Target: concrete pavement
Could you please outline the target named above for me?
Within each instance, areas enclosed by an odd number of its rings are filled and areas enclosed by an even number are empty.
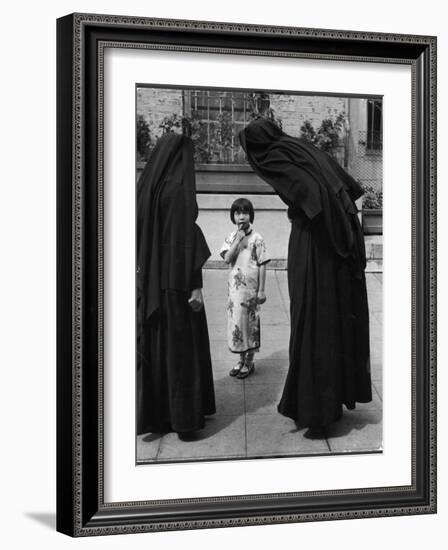
[[[371,403],[358,405],[354,411],[344,410],[343,418],[331,427],[327,438],[310,440],[305,437],[306,429],[297,430],[294,421],[284,417],[277,412],[276,407],[280,399],[288,367],[289,317],[289,299],[287,287],[287,274],[285,270],[268,270],[266,284],[267,301],[261,308],[261,350],[255,355],[256,371],[244,381],[233,378],[227,375],[237,357],[228,351],[226,338],[227,270],[210,269],[204,270],[204,294],[211,346],[217,410],[216,414],[206,419],[206,425],[192,441],[180,441],[177,434],[147,434],[137,437],[137,462],[161,462],[285,456],[380,451],[382,444],[382,375],[381,368],[382,346],[382,275],[372,263],[366,274],[369,300],[373,399]]]

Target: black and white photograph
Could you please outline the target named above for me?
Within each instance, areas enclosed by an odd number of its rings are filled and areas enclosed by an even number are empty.
[[[287,3],[195,0],[145,1],[34,2],[6,3],[2,34],[2,247],[2,546],[7,550],[117,550],[268,550],[284,548],[340,550],[354,545],[373,550],[397,540],[403,550],[442,549],[448,523],[448,433],[443,422],[448,416],[448,339],[443,336],[448,327],[448,217],[442,213],[448,198],[448,163],[443,162],[448,143],[448,35],[443,1],[406,4],[380,0],[366,6],[355,0]]]
[[[58,282],[58,531],[74,537],[369,518],[435,513],[435,194],[435,37],[177,20],[76,13],[58,19]]]
[[[294,91],[180,87],[138,83],[135,90],[136,112],[136,464],[373,453],[383,452],[382,404],[383,284],[383,97],[377,96],[343,95]]]

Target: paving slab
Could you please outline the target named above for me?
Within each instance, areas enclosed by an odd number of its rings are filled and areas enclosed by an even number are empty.
[[[373,387],[372,395],[372,399],[373,400],[368,403],[356,403],[356,408],[353,410],[357,412],[360,411],[371,410],[375,410],[381,412],[382,407],[382,403],[380,398],[377,392],[376,392]],[[351,414],[352,414],[353,411],[347,411]]]
[[[327,438],[331,451],[335,452],[366,451],[382,451],[382,415],[380,410],[373,409],[359,410],[358,408],[353,411],[344,411],[342,419],[330,426],[327,433]]]
[[[369,329],[371,342],[373,340],[377,340],[383,341],[383,328],[381,320],[376,316],[371,314],[370,319],[370,324]]]
[[[371,362],[371,380],[375,382],[381,381],[383,377],[383,366],[381,361],[377,362]]]
[[[372,380],[372,385],[374,389],[378,395],[382,402],[383,396],[383,386],[382,379],[377,379],[379,380]]]
[[[378,367],[376,366],[382,367],[383,358],[381,350],[379,350],[372,346],[371,349],[370,353],[370,357],[372,368],[373,371],[373,366]]]
[[[246,414],[247,446],[247,455],[252,457],[261,456],[276,456],[312,454],[325,454],[329,452],[329,448],[325,439],[317,440],[308,439],[304,437],[306,430],[297,430],[294,421],[279,414]]]
[[[377,277],[375,273],[367,273],[366,276],[366,283],[367,289],[371,292],[376,292],[381,293],[382,287],[382,281]]]
[[[225,378],[221,378],[215,379],[215,391],[216,413],[218,415],[237,415],[241,416],[244,415],[245,409],[245,396],[242,381],[226,375]],[[236,383],[230,384],[228,383],[228,378],[232,379]]]
[[[204,274],[204,298],[209,331],[217,409],[217,414],[207,418],[205,428],[199,431],[192,441],[181,441],[176,434],[146,434],[137,438],[137,454],[139,461],[184,461],[201,459],[288,456],[381,450],[382,440],[382,379],[383,357],[382,350],[383,334],[382,273],[370,270],[366,275],[370,313],[370,331],[373,398],[372,403],[358,404],[354,411],[345,411],[342,419],[330,427],[327,439],[310,440],[305,437],[306,429],[297,430],[294,422],[278,413],[276,408],[281,396],[289,365],[288,353],[290,329],[289,320],[289,297],[286,270],[268,270],[266,280],[267,302],[261,306],[261,351],[255,355],[256,369],[254,374],[241,381],[227,374],[237,360],[237,355],[230,352],[227,345],[227,270],[205,269]]]
[[[281,397],[283,389],[283,383],[274,383],[266,384],[254,383],[252,384],[245,384],[244,390],[245,400],[245,408],[246,414],[268,414],[272,415],[277,414],[277,406]]]
[[[259,360],[255,362],[255,372],[245,379],[244,380],[245,384],[255,384],[278,383],[284,383],[288,370],[288,363],[287,359],[283,360],[274,361],[271,359]]]
[[[137,456],[138,460],[155,460],[158,454],[163,434],[156,434],[149,433],[137,436]]]
[[[244,416],[236,416],[216,415],[207,419],[205,428],[199,431],[197,438],[191,441],[181,441],[176,433],[170,433],[163,437],[158,456],[158,461],[166,461],[196,459],[213,458],[225,458],[246,457],[245,420]]]

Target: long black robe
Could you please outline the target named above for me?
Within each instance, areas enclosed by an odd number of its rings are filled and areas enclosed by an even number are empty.
[[[341,417],[343,404],[349,409],[355,408],[355,402],[371,402],[369,334],[369,318],[365,274],[365,251],[363,235],[354,201],[363,194],[358,183],[329,156],[305,140],[288,136],[271,121],[260,118],[253,121],[240,134],[240,141],[255,172],[271,185],[288,207],[288,214],[291,220],[291,231],[288,250],[288,284],[290,297],[291,329],[289,352],[289,369],[278,412],[295,420],[299,427],[322,428]]]
[[[137,191],[137,425],[137,433],[174,431],[187,433],[204,427],[204,416],[215,413],[215,403],[209,340],[205,310],[193,312],[187,302],[193,289],[202,288],[202,267],[210,253],[202,232],[195,222],[198,214],[196,195],[192,140],[187,137],[170,133],[159,139],[138,182]]]

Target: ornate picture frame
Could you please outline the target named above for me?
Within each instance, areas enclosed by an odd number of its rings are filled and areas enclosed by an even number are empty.
[[[57,21],[57,200],[58,262],[57,437],[57,530],[71,536],[84,536],[217,527],[436,513],[436,37],[284,27],[265,27],[241,24],[167,20],[105,15],[72,14]],[[105,391],[104,368],[104,120],[104,53],[107,48],[119,48],[129,51],[149,49],[168,52],[202,52],[220,55],[264,56],[271,59],[290,58],[347,62],[408,65],[412,70],[412,95],[411,214],[412,222],[411,303],[412,309],[411,330],[412,352],[409,358],[411,377],[411,484],[403,485],[245,494],[163,499],[153,497],[149,488],[145,500],[106,501],[104,470],[104,411]]]

